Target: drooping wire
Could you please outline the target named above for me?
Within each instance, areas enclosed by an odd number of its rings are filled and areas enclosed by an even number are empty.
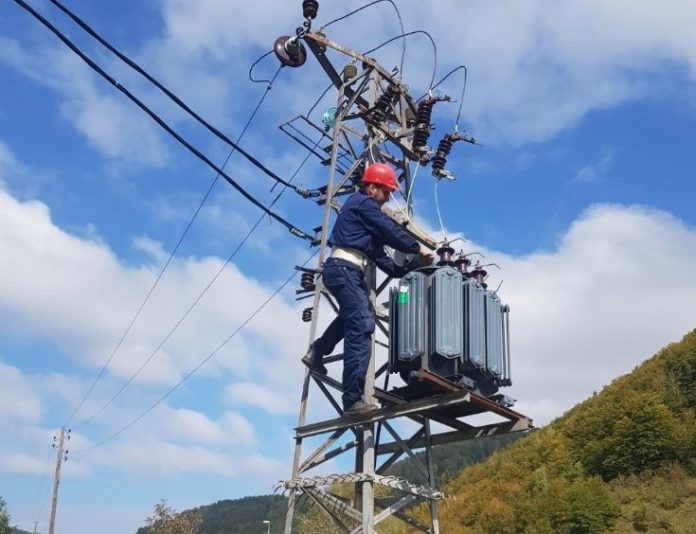
[[[232,178],[195,147],[180,135],[160,117],[116,80],[107,73],[46,19],[37,12],[23,0],[13,0],[28,12],[61,40],[64,44],[102,77],[125,95],[160,126],[193,154],[222,176],[231,185],[249,201],[288,229],[294,235],[311,242],[312,237],[298,228],[281,216],[271,211],[242,187]],[[238,146],[238,151],[243,152]]]
[[[438,81],[431,89],[432,91],[438,87],[445,81],[453,74],[459,70],[464,69],[465,73],[464,85],[462,93],[462,101],[466,86],[468,74],[468,68],[464,65],[460,65],[451,70]],[[429,95],[427,91],[416,100],[419,101]]]
[[[416,167],[410,183],[409,188],[407,193],[406,202],[407,208],[409,205],[410,199],[415,183],[416,177],[420,168],[420,160],[416,163]]]
[[[297,274],[298,270],[293,270],[293,273],[246,319],[224,340],[210,353],[202,360],[175,385],[139,415],[128,423],[102,440],[84,449],[79,450],[74,452],[85,452],[96,448],[110,441],[136,424],[152,411],[155,407],[165,400],[210,360],[233,338],[250,322],[293,280]],[[317,249],[302,265],[302,267],[306,266],[314,257],[318,253]]]
[[[441,214],[439,202],[438,188],[442,180],[436,180],[434,188],[434,193],[436,209],[438,220],[442,231],[443,241],[446,241],[446,235],[444,226]]]
[[[455,131],[458,130],[462,107],[467,85],[468,73],[468,68],[464,65],[459,65],[459,66],[451,70],[444,76],[434,85],[432,89],[436,88],[440,85],[451,75],[460,70],[464,69],[464,80],[461,94],[460,98],[460,102],[456,119],[455,124]],[[425,97],[427,93],[423,95],[419,100]]]
[[[314,103],[309,109],[306,115],[308,118],[310,115],[319,104],[324,97],[328,92],[334,86],[333,82],[326,87],[326,88],[320,95]]]
[[[251,66],[248,73],[248,77],[251,82],[256,83],[271,83],[270,80],[258,80],[253,78],[252,76],[252,72],[255,66],[266,57],[274,52],[273,50],[272,50],[265,53],[256,60]]]
[[[393,0],[374,0],[342,16],[332,20],[322,26],[322,30],[335,23],[350,17],[359,12],[376,4],[384,2],[390,3],[396,12],[402,34],[404,34],[405,31],[402,17],[399,9]],[[403,69],[406,51],[406,43],[404,39],[402,42],[402,50],[399,73],[403,77]]]
[[[234,148],[257,168],[273,179],[286,184],[285,180],[269,169],[253,156],[230,139],[223,133],[205,120],[169,89],[127,56],[106,40],[85,22],[57,0],[48,0],[64,13],[86,32],[131,68],[147,79],[169,98],[178,106],[222,141]],[[47,26],[67,45],[85,61],[87,57],[77,52],[77,47],[73,49],[68,40],[60,36],[52,26]],[[29,6],[22,0],[14,0],[25,8]],[[116,87],[123,91],[119,83]],[[37,16],[36,11],[30,10]]]
[[[218,181],[221,174],[217,173],[214,178],[189,221],[175,246],[146,295],[126,329],[118,341],[107,360],[97,375],[85,394],[72,413],[65,424],[65,427],[70,423],[91,393],[98,382],[102,377],[112,360],[122,345],[139,316],[177,252]],[[280,71],[279,67],[251,114],[249,118],[237,138],[238,143],[246,132],[269,92],[274,82]],[[224,169],[228,163],[235,150],[232,147],[220,169]],[[98,415],[96,414],[89,419],[81,423],[81,426]]]
[[[432,90],[437,70],[437,46],[431,34],[424,30],[415,30],[409,32],[403,33],[385,41],[379,45],[363,53],[363,55],[369,54],[398,39],[404,39],[404,38],[412,35],[421,34],[425,35],[431,43],[433,50],[433,70],[429,86],[429,90]]]

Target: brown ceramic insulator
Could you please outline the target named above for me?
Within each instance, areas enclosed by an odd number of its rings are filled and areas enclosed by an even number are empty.
[[[296,37],[292,42],[290,36],[281,36],[274,42],[274,51],[276,56],[282,64],[291,67],[299,67],[305,63],[307,55],[304,45]]]
[[[305,308],[302,312],[302,321],[305,322],[310,322],[312,319],[312,314],[313,310],[310,306],[309,308]]]
[[[452,257],[455,252],[455,250],[450,246],[448,242],[444,242],[442,246],[435,251],[439,255],[440,259],[437,263],[438,266],[450,265],[454,265]]]
[[[455,266],[458,270],[464,274],[468,274],[467,270],[468,270],[469,265],[471,264],[471,260],[470,260],[463,255],[459,255],[455,261]]]
[[[317,0],[305,0],[302,2],[303,14],[304,18],[310,20],[314,20],[316,17],[318,12],[319,4]]]

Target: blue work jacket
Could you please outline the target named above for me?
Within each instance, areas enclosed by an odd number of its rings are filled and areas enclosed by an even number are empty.
[[[403,276],[407,271],[400,267],[396,266],[392,258],[384,249],[385,245],[405,253],[417,253],[420,248],[419,243],[405,231],[402,227],[381,211],[380,205],[363,191],[359,190],[348,198],[339,213],[329,240],[329,245],[351,248],[362,252],[388,275],[399,277]]]

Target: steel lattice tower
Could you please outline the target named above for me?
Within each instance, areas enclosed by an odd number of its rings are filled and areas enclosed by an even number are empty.
[[[427,371],[418,371],[418,382],[428,388],[397,394],[388,391],[389,371],[386,363],[377,367],[378,352],[387,345],[373,337],[364,397],[380,402],[381,408],[370,413],[344,417],[338,399],[342,391],[341,382],[306,369],[302,388],[291,479],[278,484],[290,496],[284,534],[291,534],[296,501],[301,496],[308,498],[328,514],[343,531],[366,534],[376,532],[375,526],[392,515],[423,532],[439,534],[437,503],[445,495],[436,489],[431,446],[531,428],[531,420],[492,399],[479,395]],[[414,149],[414,135],[417,131],[417,104],[399,79],[374,60],[332,41],[320,32],[305,31],[300,33],[292,51],[299,64],[304,63],[304,49],[297,48],[300,38],[308,46],[338,91],[335,114],[330,113],[325,128],[313,124],[308,117],[301,116],[281,125],[282,129],[311,151],[306,135],[298,135],[300,124],[325,134],[329,181],[315,200],[323,207],[322,225],[317,231],[315,244],[319,246],[317,269],[305,269],[302,295],[313,299],[311,308],[305,309],[305,320],[310,318],[309,343],[317,338],[317,322],[323,300],[336,312],[338,308],[323,286],[320,272],[327,255],[327,243],[333,215],[341,209],[340,197],[353,192],[365,166],[378,161],[387,162],[397,170],[404,191],[411,187],[411,162],[428,163],[428,151]],[[366,271],[377,329],[390,340],[388,311],[377,300],[389,286],[389,277],[378,285],[374,265]],[[413,459],[425,482],[418,484],[384,474],[404,454]],[[310,423],[306,421],[311,391],[326,401],[337,411],[337,418]],[[312,470],[335,458],[353,453],[355,469],[350,473],[308,476]],[[410,220],[409,207],[405,213],[388,213],[420,242],[432,249],[438,248],[436,240],[418,229]],[[463,418],[485,412],[497,414],[502,422],[479,426],[464,422]],[[407,513],[407,508],[424,502],[429,512],[429,520],[426,524]],[[353,484],[356,490],[350,499],[334,494],[331,487],[337,484]],[[303,449],[303,441],[314,436],[324,436],[323,442],[307,454]],[[411,421],[410,435],[402,437],[394,422],[397,418]],[[340,75],[328,56],[329,51],[349,63]],[[385,498],[375,494],[376,485],[386,487],[389,493]],[[334,354],[323,358],[329,364],[342,359],[342,354]],[[419,461],[412,451],[424,448],[425,462]],[[440,432],[432,432],[431,422],[439,423]],[[375,380],[384,379],[383,387],[375,387]],[[388,442],[380,442],[384,435],[390,436]],[[281,47],[288,38],[280,38]]]

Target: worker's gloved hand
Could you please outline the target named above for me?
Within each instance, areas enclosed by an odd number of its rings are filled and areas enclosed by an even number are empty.
[[[434,257],[434,255],[432,251],[421,245],[420,249],[418,253],[419,256],[421,261],[427,265],[431,264]]]

